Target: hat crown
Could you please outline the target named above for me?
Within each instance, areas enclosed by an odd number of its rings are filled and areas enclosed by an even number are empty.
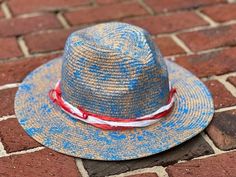
[[[67,102],[71,103],[75,107],[79,106],[90,112],[100,115],[122,118],[133,118],[143,116],[154,112],[159,108],[166,104],[169,94],[169,85],[167,68],[160,52],[151,39],[149,33],[141,28],[131,25],[123,23],[114,22],[112,23],[106,23],[97,25],[74,32],[68,38],[65,47],[63,59],[61,83],[62,92],[62,96]]]

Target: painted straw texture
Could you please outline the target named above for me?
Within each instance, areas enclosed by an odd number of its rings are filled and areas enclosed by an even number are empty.
[[[177,89],[176,100],[175,106],[171,114],[164,118],[154,125],[144,128],[137,128],[132,130],[122,131],[105,131],[75,120],[66,114],[59,108],[52,103],[48,96],[48,92],[51,88],[50,84],[55,85],[57,80],[61,78],[61,72],[62,58],[51,61],[29,74],[20,86],[15,99],[15,109],[18,120],[27,133],[40,143],[59,152],[78,157],[90,159],[103,160],[125,160],[143,157],[158,153],[164,151],[181,143],[191,138],[203,130],[209,123],[212,117],[214,110],[211,96],[207,89],[202,82],[190,73],[181,67],[171,62],[167,62],[170,80]]]
[[[90,112],[107,116],[123,118],[131,118],[140,117],[154,112],[161,107],[167,104],[169,89],[169,85],[167,68],[159,51],[155,46],[148,33],[144,30],[138,27],[123,23],[105,23],[97,25],[72,33],[68,39],[65,48],[63,65],[62,66],[62,78],[61,82],[62,88],[63,98],[76,107],[78,105]]]

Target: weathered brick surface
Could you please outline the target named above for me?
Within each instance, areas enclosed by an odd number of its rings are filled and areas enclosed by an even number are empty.
[[[221,5],[217,5],[204,8],[202,11],[204,13],[214,20],[218,22],[223,22],[236,19],[236,4],[219,4]]]
[[[74,158],[64,155],[58,153],[54,151],[48,149],[44,149],[39,151],[25,154],[11,156],[9,157],[1,157],[0,160],[0,172],[1,176],[18,177],[53,177],[51,176],[60,177],[81,177],[81,176],[76,166]]]
[[[173,39],[169,37],[162,37],[158,38],[155,38],[154,41],[160,49],[161,53],[165,56],[167,56],[179,54],[183,54],[185,53],[183,49],[175,43]]]
[[[127,0],[96,0],[96,3],[100,5],[105,5],[115,3],[126,1],[129,1]]]
[[[9,115],[13,115],[14,113],[14,102],[15,94],[17,90],[17,88],[14,88],[10,89],[0,90],[0,117]]]
[[[203,26],[208,24],[204,21],[198,16],[193,12],[179,12],[177,13],[172,14],[168,15],[152,16],[130,19],[123,20],[126,22],[142,27],[149,31],[152,34],[168,33],[175,32],[179,30],[187,29],[190,28],[198,26]]]
[[[227,80],[229,82],[235,86],[236,88],[236,76],[230,76],[232,77],[228,77]]]
[[[2,10],[0,10],[0,18],[3,18],[4,16],[4,14]]]
[[[113,4],[100,7],[86,8],[82,9],[78,11],[70,12],[66,13],[65,16],[69,22],[70,24],[75,25],[85,24],[89,23],[106,21],[111,20],[120,19],[125,17],[129,17],[147,14],[147,13],[143,7],[139,4],[135,2],[124,2],[126,3]]]
[[[10,0],[8,3],[12,12],[15,14],[29,13],[33,12],[42,11],[53,11],[61,9],[65,9],[69,7],[74,7],[90,3],[90,1],[88,0],[39,0],[41,1],[35,0]]]
[[[209,136],[213,141],[215,145],[219,148],[223,150],[227,150],[234,149],[236,148],[236,110],[230,110],[232,111],[227,111],[223,112],[215,113],[214,117],[207,129],[207,132]]]
[[[0,128],[1,126],[0,133],[0,138],[5,150],[9,153],[33,148],[40,146],[40,144],[35,141],[35,140],[28,136],[21,126],[19,124],[17,120],[15,119],[7,119],[9,120],[0,121]]]
[[[225,74],[229,72],[235,72],[236,70],[236,47],[232,48],[226,49],[223,50],[199,55],[192,55],[180,57],[176,58],[176,62],[189,70],[195,74],[199,77],[208,77],[214,75],[220,75]]]
[[[221,47],[226,46],[235,46],[236,44],[236,25],[230,25],[228,26],[224,26],[211,29],[204,30],[185,33],[178,35],[186,44],[192,51],[199,51],[204,50]]]
[[[199,156],[213,153],[213,151],[203,138],[200,135],[188,141],[187,142],[167,151],[159,154],[140,159],[134,160],[115,162],[99,161],[87,160],[83,160],[84,165],[86,170],[88,170],[89,175],[92,177],[105,176],[109,175],[122,173],[131,170],[139,169],[140,168],[151,167],[161,165],[167,166],[166,165],[175,163],[179,160],[188,160]]]
[[[236,176],[236,170],[235,166],[236,160],[236,152],[230,152],[225,154],[217,155],[215,156],[202,159],[194,160],[188,162],[172,165],[174,166],[169,166],[166,170],[169,175],[169,177],[216,177],[232,177]]]
[[[205,83],[208,88],[212,94],[214,102],[214,106],[216,110],[217,109],[225,107],[232,106],[236,105],[236,97],[235,97],[227,90],[223,84],[216,80],[209,80],[211,81],[206,81]]]
[[[55,15],[51,14],[47,14],[43,15],[25,18],[20,18],[6,19],[0,20],[0,36],[17,36],[33,32],[42,30],[51,29],[56,29],[61,27],[61,25],[57,19]]]
[[[30,53],[42,52],[46,52],[51,51],[60,50],[64,48],[65,42],[68,36],[72,31],[73,30],[57,30],[59,31],[48,32],[36,34],[28,35],[24,38],[29,49]]]
[[[44,56],[40,57],[37,57],[15,61],[11,61],[6,63],[0,63],[0,85],[3,85],[9,83],[21,82],[28,73],[42,64],[62,54],[55,54],[53,55]]]
[[[236,25],[232,23],[226,25],[221,23],[236,19],[236,8],[235,3],[229,4],[227,0],[154,0],[39,0],[4,0],[13,17],[7,20],[0,7],[0,60],[0,86],[10,83],[21,82],[29,72],[46,62],[63,54],[61,53],[39,57],[39,53],[62,50],[66,39],[71,32],[80,28],[101,22],[105,22],[114,20],[126,22],[143,27],[151,33],[164,56],[177,55],[176,62],[200,77],[207,77],[225,74],[236,71]],[[228,176],[236,176],[234,167],[236,156],[235,152],[199,160],[190,160],[193,158],[214,153],[211,146],[199,135],[186,142],[165,152],[141,159],[126,161],[113,162],[82,160],[86,170],[91,177],[96,177],[122,173],[133,170],[156,166],[168,166],[167,171],[170,177],[201,176],[211,176],[215,177]],[[72,157],[60,154],[48,149],[35,152],[7,157],[0,157],[0,176],[29,177],[47,176],[70,177],[81,176]],[[27,135],[15,118],[3,120],[1,116],[14,115],[14,98],[17,88],[0,90],[0,127],[0,139],[7,153],[31,149],[41,145]],[[215,113],[213,120],[205,131],[217,147],[223,150],[236,149],[235,123],[236,110]],[[224,85],[215,79],[205,82],[213,96],[215,108],[218,109],[236,105],[236,99]],[[189,55],[166,33],[178,32],[178,37],[192,50],[193,54]],[[22,37],[31,54],[38,57],[22,58],[23,54],[17,42],[17,37]],[[217,27],[209,29],[209,23],[196,13],[196,9],[205,14],[210,18],[219,23]],[[158,177],[156,173],[140,170],[139,174],[128,176],[131,177]],[[57,16],[58,13],[62,14],[69,25],[74,26],[65,29]],[[226,80],[236,87],[236,76],[231,76]],[[154,11],[154,15],[149,14],[143,3]],[[189,162],[176,164],[181,159]],[[213,49],[213,50],[203,53],[198,51]],[[217,51],[213,51],[220,47],[227,47]],[[202,27],[202,31],[194,27]],[[185,32],[189,28],[193,32]]]
[[[206,5],[210,5],[215,3],[224,2],[224,0],[189,0],[183,1],[185,0],[167,0],[169,1],[163,0],[145,0],[146,3],[155,10],[156,13],[165,12],[176,10],[188,9],[195,8]]]
[[[159,176],[155,173],[141,173],[143,174],[130,175],[126,177],[157,177]]]
[[[16,38],[0,38],[0,59],[4,59],[9,58],[22,56],[22,53],[17,43]]]

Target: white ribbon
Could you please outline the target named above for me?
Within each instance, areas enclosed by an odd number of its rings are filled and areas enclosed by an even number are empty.
[[[154,112],[150,114],[141,117],[135,118],[140,120],[133,122],[119,122],[103,120],[97,117],[90,115],[85,119],[78,117],[65,110],[62,107],[61,109],[72,117],[79,120],[89,124],[99,124],[108,125],[116,127],[118,126],[123,127],[145,127],[153,124],[160,120],[159,119],[145,120],[142,121],[141,119],[146,119],[144,118],[152,117],[165,111],[169,110],[173,105],[175,100],[174,96],[173,96],[170,101],[170,103],[164,106],[163,106]],[[61,98],[64,103],[71,111],[71,112],[83,117],[83,112],[82,112],[77,108],[72,105],[66,101],[61,97]],[[56,87],[58,87],[60,82],[59,80],[56,85]],[[55,94],[54,95],[57,99],[57,95]],[[171,86],[169,83],[170,87],[169,89],[171,90]]]

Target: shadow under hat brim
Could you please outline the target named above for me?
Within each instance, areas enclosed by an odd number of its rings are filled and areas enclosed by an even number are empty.
[[[53,87],[60,78],[61,74],[61,70],[62,58],[57,58],[41,66],[29,74],[20,85],[15,98],[15,110],[18,121],[28,134],[41,144],[54,150],[65,154],[86,159],[103,160],[126,160],[139,158],[152,155],[169,149],[191,138],[199,133],[208,125],[212,118],[214,111],[213,103],[211,95],[203,83],[196,77],[188,71],[173,62],[166,61],[169,74],[169,78],[173,86],[177,89],[175,105],[171,113],[166,117],[161,119],[156,124],[146,127],[123,131],[104,131],[74,119],[65,113],[49,99],[48,94],[49,90]]]

